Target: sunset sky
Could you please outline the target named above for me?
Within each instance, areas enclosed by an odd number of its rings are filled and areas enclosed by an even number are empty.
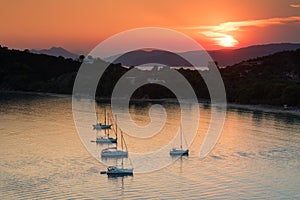
[[[49,1],[29,0],[25,1],[11,0],[0,0],[1,4],[0,11],[0,45],[20,49],[36,49],[49,48],[53,46],[60,46],[76,53],[87,53],[100,42],[112,35],[129,29],[153,26],[173,29],[184,33],[196,40],[207,49],[236,48],[257,44],[287,42],[300,43],[300,0],[217,0],[176,0],[172,1],[166,0],[97,0],[53,0]]]

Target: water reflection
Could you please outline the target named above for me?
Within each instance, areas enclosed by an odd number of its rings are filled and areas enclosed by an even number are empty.
[[[209,156],[202,160],[196,156],[210,121],[210,106],[200,104],[200,125],[195,139],[190,148],[191,152],[190,157],[180,157],[171,165],[155,172],[143,174],[136,174],[132,177],[110,177],[99,173],[107,167],[96,160],[87,152],[77,135],[72,116],[71,102],[69,98],[48,97],[11,95],[0,95],[0,119],[1,123],[0,132],[0,154],[1,158],[0,167],[1,172],[0,181],[0,199],[140,199],[145,198],[176,199],[184,199],[188,197],[194,199],[299,199],[300,135],[300,117],[296,115],[274,111],[228,108],[225,125],[219,142]],[[135,139],[127,135],[125,137],[129,150],[134,152],[149,151],[170,140],[178,129],[180,116],[176,105],[164,103],[168,114],[166,126],[160,134],[148,141]],[[146,106],[132,105],[130,109],[133,120],[142,125],[149,122],[148,109],[150,104]],[[96,137],[91,125],[95,121],[89,121],[86,134],[91,138],[88,142]],[[148,162],[159,163],[163,159],[174,159],[167,154]],[[91,143],[98,152],[108,146],[95,143]],[[120,164],[121,159],[109,159],[110,165]],[[100,113],[104,106],[110,107],[105,103],[100,105]]]
[[[261,111],[252,111],[252,118],[254,122],[259,123],[256,125],[260,125],[259,124],[263,118],[264,117],[264,113]]]

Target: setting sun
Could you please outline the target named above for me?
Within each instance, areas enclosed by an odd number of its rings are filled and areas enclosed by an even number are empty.
[[[223,38],[220,38],[219,42],[219,46],[220,45],[224,47],[234,47],[237,43],[238,45],[238,41],[232,37],[231,36],[227,36]]]

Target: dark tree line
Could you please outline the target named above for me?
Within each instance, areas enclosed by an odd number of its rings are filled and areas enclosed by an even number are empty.
[[[220,70],[225,85],[228,101],[231,102],[247,104],[259,104],[282,105],[296,106],[300,107],[300,49],[295,51],[286,51],[263,57],[242,62],[232,66]],[[13,90],[30,91],[47,92],[71,94],[75,77],[83,59],[75,61],[75,60],[46,55],[34,54],[28,51],[10,50],[8,48],[0,46],[0,90]],[[112,91],[121,76],[133,68],[127,68],[123,67],[119,64],[111,64],[100,79],[100,83],[97,89],[97,96],[107,98],[111,97]],[[136,98],[175,98],[174,94],[166,88],[157,84],[147,84],[135,91],[133,97]],[[199,99],[209,99],[209,94],[206,86],[200,74],[188,69],[179,69],[178,71],[189,81]],[[90,66],[104,62],[98,59]]]

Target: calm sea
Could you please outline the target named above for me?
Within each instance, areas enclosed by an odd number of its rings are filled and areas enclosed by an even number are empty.
[[[199,104],[201,116],[200,120],[203,125],[199,129],[195,140],[190,148],[191,152],[189,157],[185,157],[162,169],[149,173],[138,173],[128,177],[110,178],[98,172],[105,170],[106,166],[98,161],[88,153],[77,134],[73,119],[71,97],[63,97],[1,93],[0,102],[0,199],[300,199],[300,116],[295,114],[272,111],[254,110],[229,107],[223,131],[219,141],[211,153],[204,159],[199,159],[197,155],[201,142],[202,135],[207,129],[210,118],[210,109],[208,105]],[[163,129],[166,134],[162,134],[151,142],[132,142],[129,136],[125,136],[129,151],[135,151],[150,150],[167,141],[166,135],[174,131],[180,116],[178,105],[173,103],[163,103],[168,115],[167,128]],[[144,125],[150,122],[148,113],[150,104],[136,105],[130,107],[132,118],[137,124]],[[108,104],[98,104],[100,112],[104,106],[110,108]],[[160,117],[159,113],[155,113],[155,108],[153,117]],[[159,158],[150,162],[160,162]],[[91,128],[91,135],[95,134]]]

